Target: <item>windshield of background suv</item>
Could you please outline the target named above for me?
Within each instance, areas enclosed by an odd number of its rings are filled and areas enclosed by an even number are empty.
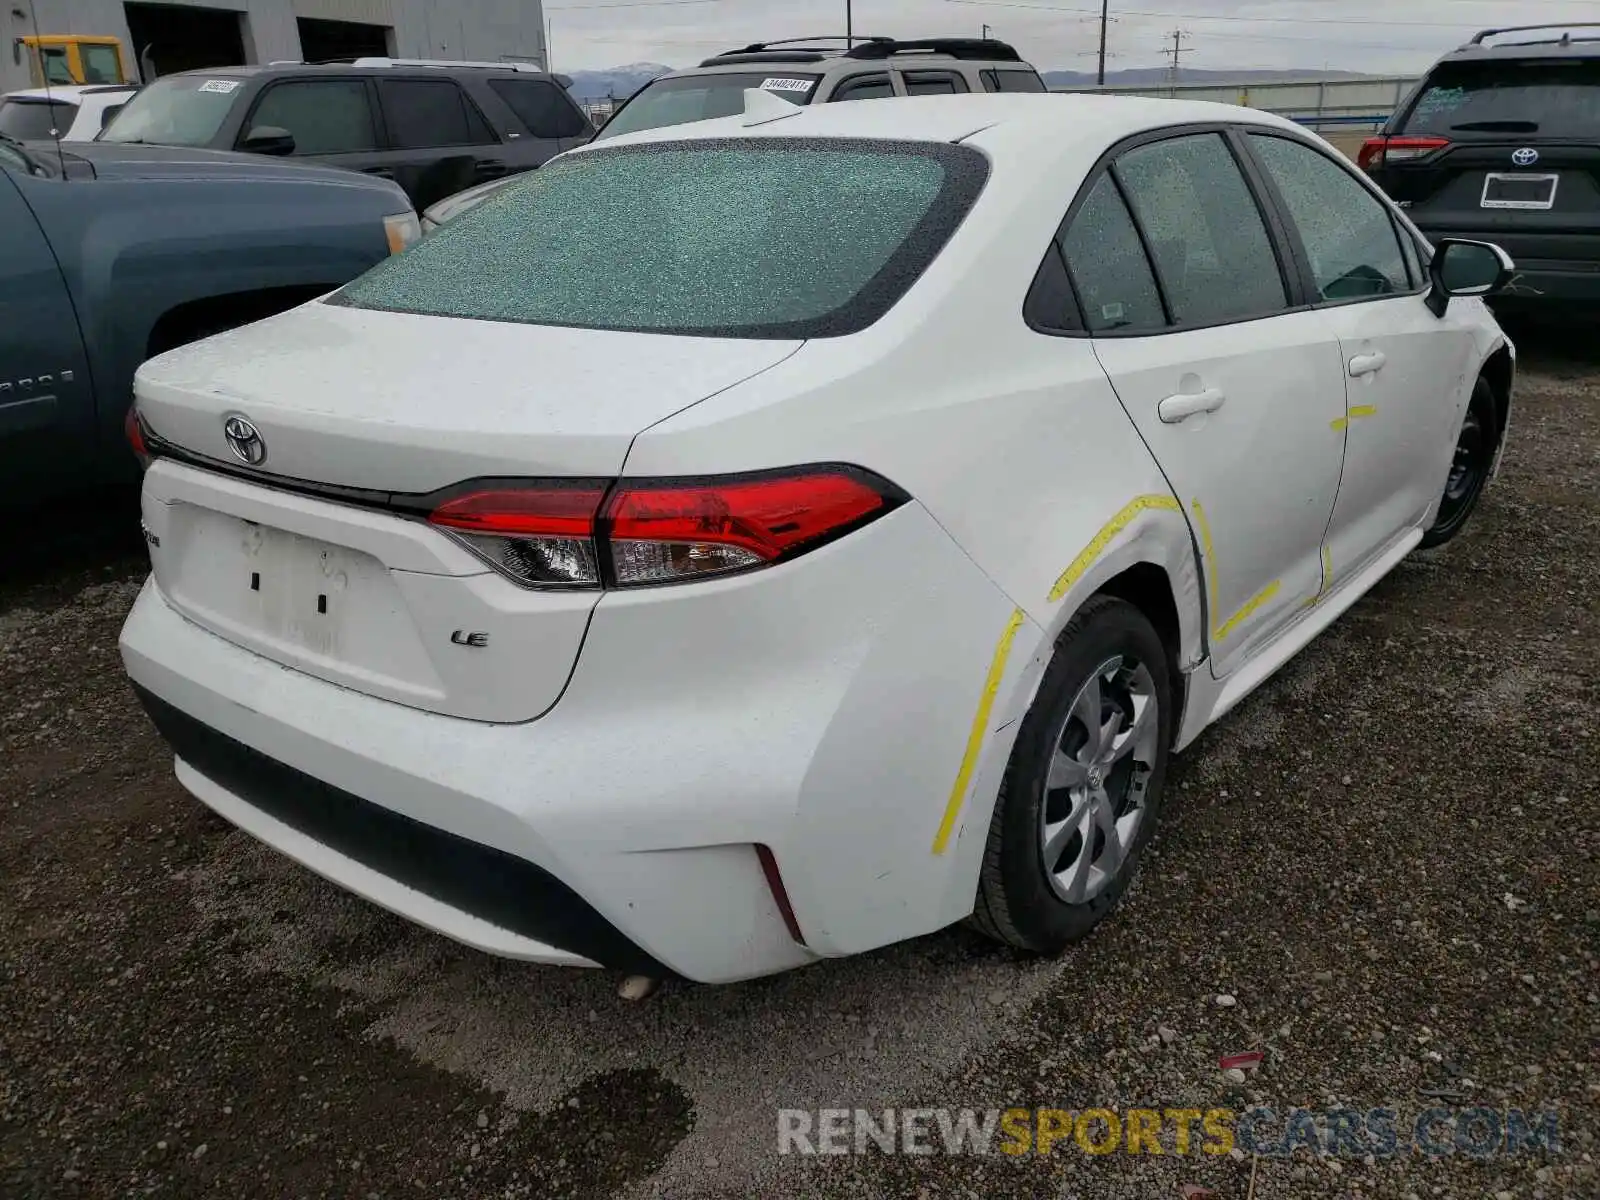
[[[690,75],[657,79],[636,93],[601,130],[596,140],[633,132],[734,115],[743,113],[745,89],[762,89],[799,106],[810,102],[820,75],[797,73],[775,67],[748,72]]]
[[[97,139],[102,141],[196,147],[210,145],[230,110],[243,93],[243,80],[221,76],[185,75],[158,79],[132,96]]]
[[[1600,129],[1600,60],[1557,61],[1542,59],[1521,61],[1509,60],[1441,64],[1435,69],[1397,133],[1448,136],[1476,133],[1532,134],[1593,140]]]
[[[75,119],[76,107],[66,103],[7,98],[0,100],[0,132],[20,140],[50,140],[53,130],[64,137]]]
[[[669,142],[576,153],[553,161],[346,286],[330,303],[408,313],[586,328],[726,337],[805,338],[853,333],[875,321],[913,284],[958,226],[983,186],[988,162],[977,150],[948,144],[764,138]]]

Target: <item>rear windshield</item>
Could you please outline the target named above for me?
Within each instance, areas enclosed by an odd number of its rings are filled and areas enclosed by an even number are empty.
[[[1529,61],[1494,61],[1440,64],[1433,72],[1401,126],[1392,132],[1449,136],[1481,134],[1524,134],[1593,140],[1600,129],[1600,60],[1556,61],[1545,59]]]
[[[11,98],[0,100],[0,132],[18,140],[48,140],[55,136],[65,136],[75,119],[76,107],[65,103]]]
[[[604,127],[598,138],[739,114],[744,109],[744,90],[761,89],[800,106],[810,102],[820,75],[795,73],[776,67],[749,72],[691,75],[659,79],[639,90]]]
[[[669,142],[574,153],[530,174],[347,286],[330,302],[399,312],[598,329],[758,338],[801,338],[852,333],[871,324],[911,286],[948,240],[981,190],[988,166],[977,150],[945,144],[771,138]]]
[[[132,96],[99,137],[102,141],[197,147],[209,145],[213,141],[232,107],[243,94],[244,81],[236,78],[185,75],[158,79]]]

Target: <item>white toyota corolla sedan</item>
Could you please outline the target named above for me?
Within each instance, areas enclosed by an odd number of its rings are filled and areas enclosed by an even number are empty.
[[[1012,945],[1049,954],[1082,936],[1117,903],[1156,827],[1168,759],[1253,690],[1413,550],[1455,536],[1497,468],[1509,414],[1514,352],[1483,303],[1511,263],[1484,243],[1425,243],[1401,213],[1326,144],[1271,114],[1190,102],[1050,95],[932,97],[796,108],[754,92],[743,116],[634,135],[566,155],[337,292],[273,319],[159,356],[139,371],[130,436],[147,461],[142,509],[154,570],[121,634],[126,668],[193,794],[243,829],[353,892],[463,943],[512,958],[726,982],[879,947],[967,919]]]

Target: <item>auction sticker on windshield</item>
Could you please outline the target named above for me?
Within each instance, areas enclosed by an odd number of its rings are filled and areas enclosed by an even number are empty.
[[[236,80],[207,80],[196,89],[200,92],[230,94],[239,88],[240,82]]]
[[[807,93],[812,87],[814,81],[803,79],[774,77],[765,79],[761,85],[761,90]]]

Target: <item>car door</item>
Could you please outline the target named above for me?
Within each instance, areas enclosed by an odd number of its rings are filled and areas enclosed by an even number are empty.
[[[75,311],[52,250],[20,188],[26,186],[40,191],[74,185],[28,178],[26,163],[16,151],[0,143],[0,500],[16,501],[82,483],[96,452],[96,416],[84,347]]]
[[[1428,284],[1414,256],[1404,253],[1403,232],[1387,205],[1355,172],[1328,153],[1292,136],[1253,132],[1246,139],[1282,209],[1309,296],[1341,347],[1348,405],[1339,429],[1346,443],[1344,472],[1327,538],[1328,587],[1335,586],[1414,527],[1443,490],[1456,435],[1475,378],[1470,369],[1475,338],[1459,307],[1437,318],[1425,303]]]
[[[1337,495],[1344,440],[1331,426],[1345,413],[1340,346],[1318,313],[1293,310],[1299,296],[1283,249],[1225,130],[1158,133],[1126,147],[1088,185],[1063,238],[1063,252],[1102,366],[1189,517],[1203,567],[1211,667],[1218,677],[1228,674],[1286,625],[1321,587],[1320,547]]]
[[[389,150],[379,159],[388,174],[403,186],[418,212],[449,195],[512,172],[503,147],[479,108],[452,78],[378,78],[376,85]]]
[[[293,158],[311,159],[335,166],[382,174],[386,173],[381,160],[381,142],[368,86],[364,78],[354,76],[310,79],[285,79],[266,84],[239,128],[236,148],[242,148],[253,131],[270,128],[284,129],[294,138]]]

